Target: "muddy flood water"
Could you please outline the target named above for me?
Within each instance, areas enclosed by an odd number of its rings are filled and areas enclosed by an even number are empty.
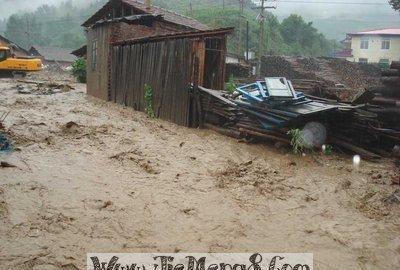
[[[145,114],[86,96],[84,84],[72,84],[77,89],[48,95],[39,93],[19,93],[16,86],[22,83],[8,79],[0,79],[0,114],[10,112],[4,123],[7,133],[13,144],[13,151],[0,155],[0,160],[16,167],[0,167],[0,269],[33,269],[38,270],[69,269],[85,269],[87,252],[250,252],[314,252],[314,269],[396,269],[400,264],[400,221],[399,186],[393,184],[399,170],[392,160],[381,160],[375,163],[363,161],[358,169],[353,168],[351,156],[339,155],[326,156],[317,153],[303,157],[293,155],[287,150],[259,144],[244,144],[209,130],[189,129],[160,120],[148,119]]]

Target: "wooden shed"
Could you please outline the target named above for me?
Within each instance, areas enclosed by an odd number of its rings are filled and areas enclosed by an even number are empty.
[[[233,29],[210,29],[206,26],[192,19],[161,8],[133,0],[111,0],[83,24],[87,32],[87,90],[88,94],[102,99],[119,103],[143,111],[144,107],[144,84],[150,85],[153,90],[153,106],[155,110],[156,116],[184,126],[192,126],[191,119],[191,107],[190,86],[194,84],[215,89],[222,89],[224,85],[225,71],[226,37]]]

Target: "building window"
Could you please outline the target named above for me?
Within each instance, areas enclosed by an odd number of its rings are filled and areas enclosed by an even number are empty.
[[[380,59],[379,63],[382,64],[389,64],[389,59]]]
[[[91,58],[92,62],[92,71],[95,71],[96,70],[97,62],[97,42],[96,40],[92,42],[92,60]]]
[[[361,41],[360,45],[360,49],[368,49],[369,47],[369,40],[366,38],[362,38]]]
[[[368,59],[366,58],[359,58],[359,63],[366,64],[368,63]]]
[[[389,50],[390,48],[390,40],[388,39],[383,39],[382,42],[381,49],[385,50]]]

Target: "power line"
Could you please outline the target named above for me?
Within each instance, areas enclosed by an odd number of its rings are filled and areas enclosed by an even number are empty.
[[[312,4],[328,4],[347,5],[381,5],[388,6],[388,3],[369,2],[349,2],[331,1],[304,1],[286,0],[278,0],[278,2],[287,3],[293,3]]]
[[[238,49],[237,53],[240,55],[242,52],[242,30],[244,9],[244,0],[239,0],[239,11],[240,9],[239,18],[239,27],[238,44]]]
[[[261,72],[261,59],[264,53],[264,49],[265,37],[264,39],[265,31],[265,24],[264,26],[266,16],[265,11],[268,9],[274,9],[277,7],[273,6],[267,6],[265,5],[267,1],[268,0],[261,0],[261,6],[256,8],[258,8],[261,9],[260,13],[257,18],[259,19],[260,25],[259,47],[259,56],[258,54],[259,60],[258,73],[260,76]],[[274,3],[277,1],[272,1],[268,3]]]

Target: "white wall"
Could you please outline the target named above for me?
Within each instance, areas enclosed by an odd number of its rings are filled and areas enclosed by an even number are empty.
[[[368,63],[378,63],[382,59],[389,59],[389,62],[394,61],[400,61],[400,36],[390,36],[392,37],[385,36],[385,37],[378,35],[366,35],[362,36],[352,36],[352,42],[351,46],[352,52],[353,57],[347,60],[352,61],[359,62],[359,58],[364,58],[368,59]],[[382,40],[389,38],[390,40],[390,49],[386,50],[381,48],[382,44]],[[360,49],[362,38],[368,38],[368,42],[369,44],[368,49]]]

